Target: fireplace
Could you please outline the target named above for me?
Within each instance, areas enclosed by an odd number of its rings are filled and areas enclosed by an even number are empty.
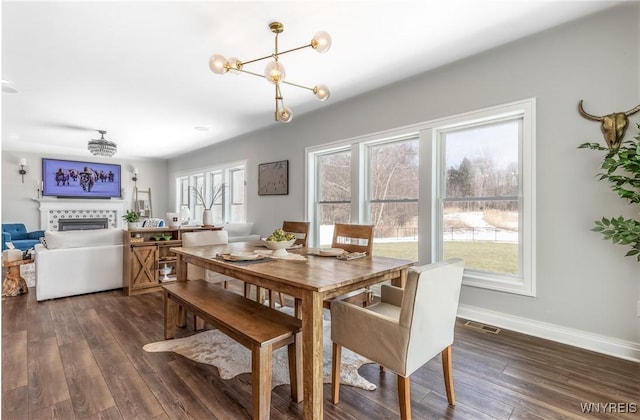
[[[74,219],[58,219],[58,231],[82,230],[107,229],[109,222],[108,218],[78,218]]]
[[[129,202],[124,200],[92,200],[39,198],[41,199],[33,199],[39,203],[40,219],[40,229],[57,231],[63,230],[59,225],[59,221],[67,219],[108,219],[107,228],[123,229],[123,217]]]

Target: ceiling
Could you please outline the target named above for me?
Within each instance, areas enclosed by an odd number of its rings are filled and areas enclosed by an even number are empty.
[[[321,55],[309,48],[280,56],[280,60],[286,67],[288,81],[308,86],[324,83],[332,90],[327,102],[318,102],[309,91],[285,85],[281,88],[286,105],[294,111],[293,125],[298,116],[408,77],[571,20],[611,7],[615,2],[573,1],[417,1],[288,1],[131,2],[125,1],[101,2],[90,1],[2,2],[2,80],[10,82],[2,87],[2,150],[31,151],[78,157],[89,156],[87,140],[100,137],[96,130],[107,130],[105,138],[118,143],[117,159],[157,158],[166,159],[280,122],[274,122],[274,87],[263,79],[248,75],[216,75],[209,70],[208,61],[213,52],[245,61],[271,54],[275,44],[267,23],[276,20],[284,23],[284,31],[279,37],[280,51],[308,44],[317,31],[326,30],[334,40],[330,51]],[[265,61],[244,68],[262,73]]]

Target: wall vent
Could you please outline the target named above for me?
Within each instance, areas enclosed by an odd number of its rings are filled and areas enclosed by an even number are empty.
[[[468,327],[480,330],[484,332],[486,332],[494,334],[499,334],[501,330],[501,329],[496,327],[476,322],[472,321],[467,321],[464,325]]]

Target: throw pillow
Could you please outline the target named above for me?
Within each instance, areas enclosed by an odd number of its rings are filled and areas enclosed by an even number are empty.
[[[41,244],[46,248],[47,248],[47,245],[45,237],[40,237],[39,239]]]

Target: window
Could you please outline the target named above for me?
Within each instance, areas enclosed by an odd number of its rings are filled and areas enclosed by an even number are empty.
[[[196,171],[186,174],[182,174],[176,178],[177,209],[188,209],[191,215],[190,219],[202,224],[202,215],[204,207],[195,197],[192,186],[203,192],[207,201],[212,198],[212,192],[219,186],[223,184],[226,186],[223,193],[218,197],[214,197],[212,211],[215,224],[222,224],[226,222],[246,222],[246,196],[245,163],[235,163],[230,165]]]
[[[316,213],[313,219],[317,221],[317,233],[319,246],[330,246],[333,236],[333,224],[338,223],[351,223],[351,150],[339,150],[323,154],[319,154],[316,159],[318,181],[316,186],[317,198]]]
[[[366,158],[368,163],[365,178],[368,187],[367,191],[368,213],[366,218],[367,222],[375,226],[374,235],[374,254],[377,255],[418,260],[418,200],[419,186],[418,163],[418,140],[415,135],[407,139],[403,139],[384,142],[375,142],[367,145],[368,152]]]
[[[320,150],[316,153],[310,152],[309,157],[310,164],[314,169],[310,176],[313,181],[314,198],[309,207],[313,212],[309,216],[316,236],[311,235],[311,243],[321,247],[331,246],[334,223],[375,224],[374,239],[374,254],[416,260],[418,256],[417,232],[418,228],[418,137],[414,135],[394,138],[379,138],[367,139],[332,150]]]
[[[533,281],[533,187],[533,103],[526,102],[443,121],[441,126],[433,129],[437,156],[436,163],[435,217],[434,236],[439,239],[432,250],[436,260],[458,257],[465,259],[465,284],[528,295],[535,295],[535,285]]]
[[[374,254],[417,260],[419,265],[454,257],[465,258],[464,285],[535,296],[535,243],[534,220],[535,198],[535,98],[458,116],[431,121],[327,146],[307,149],[307,201],[308,217],[312,224],[310,239],[312,246],[328,246],[331,242],[334,223],[375,224]]]

